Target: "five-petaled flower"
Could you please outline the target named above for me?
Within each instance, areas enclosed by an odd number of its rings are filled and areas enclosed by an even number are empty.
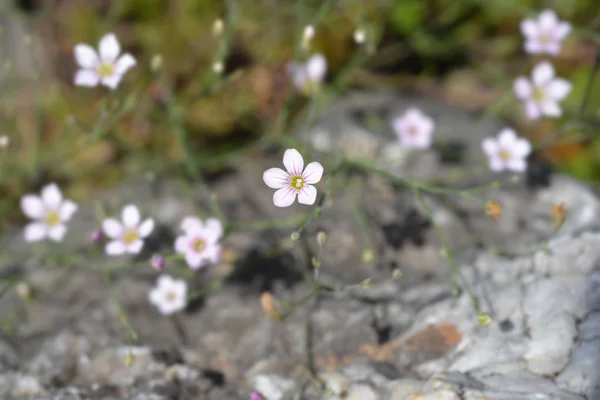
[[[140,223],[141,218],[138,208],[134,205],[125,205],[122,211],[122,223],[115,219],[111,218],[105,219],[102,224],[105,235],[112,240],[106,244],[105,250],[108,255],[121,255],[126,253],[135,254],[140,252],[144,243],[143,239],[150,235],[154,227],[154,223],[153,219],[149,218]]]
[[[150,302],[157,307],[160,313],[164,315],[170,315],[185,308],[187,304],[187,283],[183,280],[175,279],[168,275],[161,275],[158,279],[155,287],[150,290],[148,298]]]
[[[397,135],[401,145],[407,148],[415,148],[424,149],[430,147],[435,126],[434,120],[416,108],[409,108],[402,116],[394,118],[392,125],[394,130]]]
[[[24,235],[26,242],[36,242],[48,238],[54,241],[61,241],[67,231],[66,224],[77,210],[78,206],[73,201],[64,199],[59,187],[54,183],[50,183],[42,188],[41,192],[41,196],[30,194],[23,196],[20,203],[23,213],[34,221],[27,225],[25,229]]]
[[[521,23],[521,31],[526,39],[524,46],[527,53],[534,54],[544,54],[557,55],[560,51],[562,41],[567,37],[571,30],[571,25],[567,22],[560,22],[553,10],[546,10],[540,13],[537,20],[531,19],[524,19]]]
[[[491,138],[487,138],[483,140],[482,145],[483,150],[487,154],[489,162],[489,166],[492,171],[499,172],[505,170],[511,170],[517,172],[522,172],[526,170],[527,166],[526,159],[531,151],[531,144],[526,139],[517,137],[516,133],[511,129],[505,128],[499,134],[497,139]]]
[[[525,104],[525,111],[528,118],[532,120],[538,119],[542,116],[555,117],[560,117],[562,113],[559,103],[569,94],[572,88],[571,83],[564,79],[560,78],[555,78],[555,72],[551,63],[545,61],[536,65],[533,70],[531,81],[524,77],[520,77],[514,81],[514,90],[518,98],[522,100]]]
[[[273,202],[276,207],[286,207],[292,204],[298,195],[298,202],[302,204],[311,205],[315,203],[317,194],[317,190],[313,185],[317,183],[321,180],[323,173],[323,168],[319,162],[311,162],[304,169],[304,161],[300,153],[295,149],[287,149],[284,154],[283,163],[287,170],[287,172],[279,168],[270,168],[263,173],[263,179],[266,185],[274,189],[278,189],[273,196]]]
[[[182,221],[180,227],[184,233],[175,240],[175,249],[177,253],[183,254],[189,267],[195,270],[204,266],[208,263],[218,263],[221,253],[221,245],[218,243],[223,233],[222,223],[217,218],[208,218],[205,223],[197,217],[185,217]]]
[[[136,61],[133,56],[127,53],[119,57],[121,49],[118,40],[114,34],[110,33],[102,37],[99,43],[98,53],[90,46],[86,44],[77,44],[74,49],[74,55],[77,62],[81,68],[76,74],[74,80],[74,85],[94,87],[101,84],[113,90],[116,89],[124,74],[131,68],[136,65]]]
[[[302,92],[307,95],[317,92],[320,88],[327,71],[327,62],[325,58],[322,54],[315,54],[307,60],[305,64],[294,62],[288,63],[287,68],[289,74],[295,87]]]

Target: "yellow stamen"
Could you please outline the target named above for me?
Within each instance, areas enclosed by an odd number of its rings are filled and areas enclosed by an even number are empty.
[[[133,230],[129,230],[123,237],[123,241],[127,244],[131,244],[138,240],[139,239],[139,235],[137,231]]]
[[[543,88],[536,88],[533,91],[533,95],[532,95],[534,102],[535,100],[538,104],[539,103],[543,102],[546,96],[545,92]]]
[[[46,214],[45,218],[45,222],[47,226],[52,226],[56,225],[60,223],[60,215],[55,211],[50,211]]]
[[[167,302],[171,302],[175,301],[176,297],[176,294],[174,292],[170,291],[168,291],[165,297]]]
[[[305,182],[302,176],[294,176],[290,178],[290,185],[293,189],[300,190],[304,187],[306,183]]]
[[[195,252],[199,252],[203,251],[206,247],[206,241],[200,238],[196,239],[195,239],[192,245],[192,247]]]
[[[97,71],[98,75],[102,78],[110,77],[110,76],[114,75],[114,66],[111,64],[101,64],[97,69]]]
[[[499,156],[502,160],[506,161],[511,159],[511,155],[509,151],[505,150],[500,150],[499,152]]]

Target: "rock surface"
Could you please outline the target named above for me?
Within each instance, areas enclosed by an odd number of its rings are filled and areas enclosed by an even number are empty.
[[[326,199],[322,214],[295,243],[288,238],[311,209],[299,205],[279,210],[271,202],[272,191],[262,184],[261,171],[281,164],[281,151],[210,182],[229,223],[238,228],[224,239],[223,262],[192,274],[168,264],[166,273],[187,274],[192,291],[207,290],[174,319],[161,317],[146,298],[158,275],[148,264],[151,253],[171,250],[179,219],[200,209],[206,216],[211,207],[199,188],[191,194],[175,182],[136,180],[99,198],[115,209],[129,201],[140,205],[144,213],[154,215],[159,225],[141,256],[118,267],[84,242],[94,228],[94,204],[84,205],[69,229],[68,256],[56,257],[63,250],[50,247],[34,250],[22,243],[20,231],[4,238],[3,279],[27,281],[33,297],[25,301],[9,288],[0,301],[0,397],[47,399],[248,399],[250,391],[259,390],[268,400],[301,399],[464,400],[599,399],[600,389],[600,201],[589,188],[567,177],[540,173],[537,167],[520,181],[480,194],[482,200],[493,199],[503,204],[503,216],[498,222],[483,214],[482,203],[458,196],[437,197],[426,195],[424,200],[445,242],[453,249],[460,272],[493,322],[488,326],[479,325],[465,286],[453,296],[452,273],[443,254],[440,239],[410,191],[372,175],[350,173],[330,181],[333,195]],[[299,132],[321,150],[340,151],[352,157],[376,160],[380,168],[417,179],[435,179],[446,185],[476,185],[499,177],[488,174],[478,146],[483,137],[496,134],[503,125],[431,100],[386,93],[354,93],[328,108],[310,131]],[[403,153],[394,147],[388,121],[413,103],[437,120],[436,138],[465,150],[460,163],[437,148],[417,153]],[[309,289],[304,279],[304,268],[319,251],[314,235],[320,230],[328,233],[321,257],[320,279],[328,285],[354,285],[306,302],[281,323],[265,317],[259,302],[261,292],[270,291],[280,305],[303,297]],[[553,234],[551,206],[564,201],[569,216],[559,232]],[[129,342],[121,310],[125,311],[138,336]],[[112,283],[118,307],[108,291],[107,275]],[[321,152],[305,157],[328,162]],[[370,277],[370,285],[355,285]],[[363,258],[368,249],[373,258]]]

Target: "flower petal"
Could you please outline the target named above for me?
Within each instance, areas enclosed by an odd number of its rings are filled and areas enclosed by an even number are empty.
[[[132,254],[139,254],[143,247],[144,242],[140,239],[137,240],[130,244],[126,245],[126,252]]]
[[[59,213],[60,215],[61,221],[65,222],[71,219],[74,214],[77,210],[78,208],[77,204],[70,200],[65,200],[60,207]]]
[[[499,156],[495,155],[489,157],[489,166],[490,170],[494,172],[498,172],[502,171],[505,167],[504,161],[499,157]]]
[[[562,111],[560,107],[556,101],[554,101],[548,100],[550,101],[546,101],[539,105],[543,114],[550,117],[559,117],[562,115]]]
[[[94,87],[98,85],[100,78],[96,70],[88,69],[82,69],[76,72],[74,80],[74,84],[77,86]]]
[[[185,232],[187,233],[189,232],[193,232],[202,231],[204,227],[202,220],[196,217],[192,216],[188,216],[188,217],[183,218],[180,224],[180,229]]]
[[[195,270],[200,268],[204,266],[205,264],[205,259],[204,259],[202,254],[199,254],[195,252],[190,251],[186,253],[185,254],[185,258],[186,262],[190,268]]]
[[[188,252],[189,248],[188,244],[190,239],[185,235],[181,236],[180,236],[175,240],[174,247],[176,252],[180,254],[184,254]]]
[[[206,225],[205,230],[208,231],[215,242],[219,240],[223,234],[223,227],[221,221],[216,218],[208,218],[206,221]]]
[[[123,209],[122,214],[122,218],[124,226],[128,228],[137,228],[140,221],[140,214],[138,209],[135,205],[126,205]]]
[[[538,28],[537,23],[530,19],[526,19],[521,22],[520,27],[522,34],[527,37],[533,37],[537,36],[538,32]]]
[[[102,63],[112,64],[116,61],[118,56],[120,52],[120,46],[118,41],[116,37],[113,33],[109,33],[102,37],[99,43],[99,53]]]
[[[58,210],[61,204],[63,197],[61,191],[55,183],[51,183],[42,188],[41,195],[42,200],[44,203],[47,209]]]
[[[536,102],[532,101],[527,101],[525,104],[525,111],[527,118],[531,120],[535,120],[539,119],[541,115],[541,111],[540,108]]]
[[[518,172],[523,172],[527,169],[527,164],[525,160],[521,158],[514,158],[508,161],[507,162],[507,168],[513,171]]]
[[[301,175],[304,165],[303,159],[300,153],[294,148],[285,150],[283,159],[283,163],[289,173],[293,175]]]
[[[95,50],[90,46],[86,44],[77,44],[74,49],[74,55],[76,60],[80,67],[87,69],[94,69],[98,67],[100,63],[97,55]]]
[[[517,136],[514,130],[508,128],[504,128],[506,129],[501,130],[498,136],[498,143],[501,147],[509,149],[513,149],[512,148],[514,144],[517,139]]]
[[[307,61],[306,68],[309,80],[318,82],[322,81],[326,73],[327,69],[327,63],[325,57],[321,54],[316,54]]]
[[[558,19],[556,13],[552,10],[543,10],[545,11],[541,12],[538,18],[540,28],[544,29],[545,30],[551,30],[555,28],[558,23]]]
[[[310,162],[306,167],[302,175],[302,176],[306,183],[311,184],[315,184],[319,182],[322,178],[324,170],[321,164],[317,162]]]
[[[139,235],[143,238],[144,238],[150,235],[154,228],[154,220],[151,218],[149,218],[142,222],[143,223],[139,226],[138,231]]]
[[[41,240],[45,238],[47,233],[47,229],[46,225],[40,222],[35,222],[27,225],[25,229],[24,235],[25,241],[30,242],[36,242]]]
[[[544,86],[548,83],[554,78],[555,72],[553,67],[551,63],[546,61],[543,61],[536,65],[533,70],[532,77],[533,82],[537,86]]]
[[[122,78],[122,76],[117,74],[114,74],[114,75],[102,78],[101,81],[102,85],[103,85],[111,89],[111,90],[115,90],[118,86]]]
[[[572,88],[572,84],[565,79],[557,78],[550,82],[547,88],[547,94],[554,99],[561,100],[565,98],[570,92]]]
[[[515,155],[517,157],[523,158],[527,157],[530,153],[532,149],[532,147],[529,141],[525,139],[521,138],[516,140],[516,142],[513,146],[512,151]]]
[[[161,304],[162,304],[162,291],[157,287],[150,289],[150,291],[148,297],[150,303],[157,307]]]
[[[555,31],[555,35],[558,40],[560,41],[564,39],[570,34],[571,30],[571,25],[567,22],[561,22],[558,26]]]
[[[268,187],[275,189],[279,189],[289,185],[290,174],[279,168],[271,168],[263,172],[263,180]]]
[[[532,95],[532,86],[528,79],[524,77],[520,77],[515,80],[513,85],[514,91],[517,97],[521,99],[529,99]]]
[[[47,230],[47,236],[51,239],[57,242],[62,241],[63,238],[67,231],[67,229],[66,225],[62,224],[58,224],[58,225],[53,226]]]
[[[293,189],[289,187],[285,187],[276,191],[273,196],[273,202],[275,206],[280,207],[286,207],[291,205],[294,201],[296,197],[297,192]]]
[[[107,243],[105,247],[105,251],[107,255],[121,255],[125,253],[126,251],[126,245],[120,240],[115,240],[108,243]]]
[[[487,154],[488,158],[489,157],[495,156],[498,152],[499,147],[495,139],[491,138],[485,138],[482,142],[481,146],[483,151]]]
[[[123,233],[123,227],[120,222],[112,218],[103,220],[102,226],[104,233],[110,238],[115,239],[120,238]]]
[[[32,219],[38,219],[42,218],[45,214],[45,208],[44,204],[42,200],[39,196],[30,194],[22,197],[21,200],[20,205],[23,212],[26,216]]]
[[[544,47],[541,41],[537,38],[532,38],[530,39],[529,39],[525,42],[524,47],[525,51],[529,54],[538,54],[543,52]]]
[[[125,74],[128,70],[136,65],[136,61],[134,57],[130,54],[126,53],[119,58],[115,64],[114,69],[115,67],[115,72],[117,75],[121,75]]]
[[[157,280],[157,288],[160,288],[162,292],[163,291],[171,289],[175,281],[170,275],[163,274],[162,273]]]
[[[305,185],[300,191],[298,194],[298,202],[302,204],[311,205],[315,203],[317,195],[317,191],[315,187],[311,185]]]

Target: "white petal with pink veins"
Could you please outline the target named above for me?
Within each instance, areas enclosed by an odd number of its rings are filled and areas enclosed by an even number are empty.
[[[298,196],[298,202],[302,204],[311,205],[315,203],[317,195],[317,191],[315,187],[311,185],[306,185],[299,191]]]
[[[267,186],[274,189],[278,189],[289,185],[290,175],[285,171],[279,168],[270,168],[263,173],[263,180]]]
[[[294,201],[296,197],[297,192],[293,189],[286,187],[279,189],[274,193],[273,198],[273,202],[275,206],[280,207],[287,207],[291,205]]]
[[[302,175],[302,176],[306,183],[310,184],[314,184],[318,183],[321,179],[324,171],[322,165],[317,162],[310,162],[306,167]]]
[[[287,149],[284,154],[283,163],[289,173],[293,175],[301,175],[304,166],[304,162],[302,157],[298,150],[294,149]]]

